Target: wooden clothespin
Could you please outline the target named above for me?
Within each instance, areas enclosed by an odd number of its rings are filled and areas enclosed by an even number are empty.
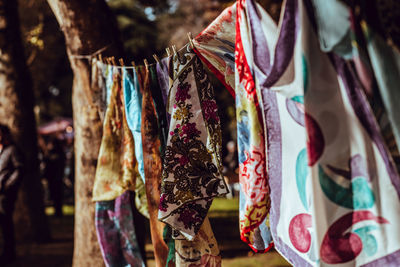
[[[148,70],[149,65],[147,59],[144,59],[144,63],[147,70]]]
[[[115,59],[114,55],[113,57],[112,55],[111,60],[112,64],[115,66],[117,66]]]
[[[108,65],[112,65],[112,63],[109,57],[105,57],[107,58],[105,59]]]
[[[194,49],[194,45],[192,40],[192,36],[191,32],[188,32],[187,34],[191,48]]]
[[[121,57],[119,60],[120,65],[123,66],[124,66],[124,61]]]
[[[155,54],[153,54],[153,57],[158,64],[160,61],[157,55]]]
[[[166,48],[167,56],[170,57],[171,55],[171,53],[169,47]]]
[[[176,55],[177,55],[176,46],[174,45],[172,45],[173,54]]]
[[[134,68],[136,67],[135,61],[132,60],[131,63]]]
[[[98,60],[102,63],[103,63],[103,60],[101,52],[98,56]]]

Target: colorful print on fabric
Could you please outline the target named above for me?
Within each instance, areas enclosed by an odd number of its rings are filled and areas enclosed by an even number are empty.
[[[132,214],[133,196],[133,192],[127,191],[114,200],[106,201],[100,201],[96,203],[96,208],[95,219],[97,235],[104,261],[107,267],[112,267],[129,266],[136,267],[145,266],[144,262],[140,253],[139,247],[135,233],[133,213]]]
[[[398,174],[367,99],[358,79],[350,64],[337,56],[321,52],[314,28],[312,8],[308,1],[287,0],[282,11],[279,29],[267,25],[270,20],[253,0],[245,0],[247,19],[242,21],[240,32],[252,38],[250,43],[246,43],[247,38],[242,40],[244,52],[256,86],[260,86],[266,131],[267,170],[271,192],[270,227],[276,249],[290,262],[296,266],[329,266],[336,263],[342,266],[376,266],[380,264],[397,267],[400,263],[399,251],[400,245],[398,224],[400,211],[399,194],[400,187]]]
[[[163,178],[161,195],[159,207],[159,219],[168,224],[181,233],[187,240],[193,240],[202,225],[212,201],[213,197],[225,195],[228,191],[220,172],[221,164],[220,158],[221,138],[220,123],[214,98],[213,88],[203,67],[201,62],[188,46],[183,51],[173,57],[174,82],[170,91],[169,104],[169,112],[171,116],[170,128],[164,160]]]
[[[264,252],[270,248],[271,239],[266,222],[270,205],[269,198],[269,191],[266,172],[265,143],[263,120],[259,103],[259,98],[249,65],[248,65],[244,51],[241,35],[242,25],[246,19],[243,16],[243,7],[244,1],[237,1],[236,38],[235,60],[236,98],[237,131],[238,141],[240,190],[241,198],[239,218],[240,222],[241,239],[248,244],[255,252]]]
[[[234,97],[235,94],[235,75],[234,77],[235,72],[234,67],[235,63],[235,59],[234,55],[235,51],[236,4],[235,4],[225,9],[205,30],[203,30],[193,41],[195,49],[194,50],[199,57],[225,86]]]
[[[175,250],[176,266],[185,267],[221,267],[221,259],[220,252],[218,247],[217,242],[211,229],[211,225],[207,216],[202,226],[193,241],[181,240],[175,240]]]
[[[99,153],[95,179],[93,190],[93,201],[113,200],[127,190],[135,190],[135,180],[138,175],[136,159],[134,155],[134,143],[132,134],[127,123],[124,105],[124,100],[121,75],[115,68],[113,79],[113,86],[111,92],[110,101],[106,112],[103,130],[103,135]]]

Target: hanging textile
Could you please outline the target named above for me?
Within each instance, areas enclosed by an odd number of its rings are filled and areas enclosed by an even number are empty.
[[[235,69],[234,71],[235,60],[234,56],[235,50],[235,36],[236,14],[236,4],[235,4],[225,9],[205,30],[203,30],[193,41],[195,49],[194,50],[199,57],[225,86],[234,97],[235,94]]]
[[[217,242],[212,231],[210,223],[208,217],[206,217],[203,224],[200,229],[194,240],[190,241],[182,239],[175,240],[175,250],[176,266],[183,267],[221,267],[221,258],[220,253]]]
[[[133,193],[128,190],[114,200],[106,201],[100,201],[96,203],[96,211],[95,215],[96,229],[99,242],[104,261],[107,267],[111,267],[130,266],[134,267],[145,266],[144,262],[141,255],[136,237],[134,225],[134,219],[132,211],[133,199]]]
[[[202,225],[212,201],[214,197],[226,194],[228,190],[220,173],[220,158],[221,132],[213,90],[202,64],[189,47],[185,47],[182,53],[173,57],[173,70],[175,79],[170,90],[169,105],[169,112],[172,116],[164,161],[163,179],[159,210],[159,218],[177,230],[188,240],[193,240]]]
[[[161,144],[159,136],[159,127],[151,91],[150,86],[153,82],[154,77],[150,76],[150,72],[143,67],[139,67],[138,71],[141,78],[142,91],[143,97],[141,105],[143,109],[141,113],[142,117],[141,133],[143,143],[142,147],[143,151],[144,169],[145,173],[145,185],[150,221],[151,238],[154,249],[154,251],[156,266],[166,266],[168,254],[168,247],[163,239],[163,232],[165,224],[159,221],[158,220],[158,208],[160,196],[161,172],[162,164],[160,154],[160,148]]]
[[[377,120],[381,129],[381,132],[396,164],[399,171],[400,169],[399,137],[398,120],[400,116],[398,116],[397,103],[400,97],[396,89],[396,80],[400,79],[400,58],[399,51],[383,40],[385,33],[379,25],[378,21],[374,19],[370,20],[371,16],[377,19],[381,5],[377,5],[371,1],[361,2],[357,12],[353,4],[349,6],[340,1],[330,1],[328,5],[326,1],[316,0],[312,1],[314,7],[316,23],[318,27],[318,34],[320,41],[321,49],[326,52],[333,52],[345,59],[354,61],[353,67],[366,93]],[[395,10],[397,4],[393,2],[387,5]],[[331,45],[324,45],[327,43]]]
[[[167,123],[166,128],[169,129],[170,119],[171,121],[171,114],[167,112],[169,111],[168,104],[168,100],[170,85],[170,80],[169,74],[170,66],[170,57],[167,57],[160,60],[161,61],[156,63],[156,68],[158,83],[161,91],[163,103],[164,107],[166,111],[166,115]]]
[[[247,23],[254,46],[244,54],[254,69],[256,82],[261,88],[267,136],[266,142],[269,182],[271,194],[270,226],[276,249],[295,266],[306,266],[340,264],[344,266],[375,266],[380,263],[386,266],[398,266],[400,259],[400,246],[398,225],[400,218],[400,181],[390,154],[386,148],[377,123],[358,79],[347,62],[337,56],[324,54],[321,50],[314,28],[309,19],[310,9],[307,13],[301,1],[285,1],[279,32],[262,24],[267,20],[253,0],[246,0]],[[267,37],[278,35],[277,41]]]
[[[249,36],[245,12],[243,7],[244,1],[237,1],[236,36],[235,61],[236,65],[235,72],[235,78],[236,84],[235,93],[237,125],[239,164],[240,197],[239,214],[241,239],[249,245],[255,252],[263,252],[268,250],[272,245],[272,240],[268,225],[268,214],[270,206],[269,192],[266,168],[265,143],[265,136],[263,124],[263,117],[260,105],[260,96],[253,79],[252,74],[252,70],[247,62],[244,50],[249,49],[245,46]]]
[[[143,182],[145,181],[143,155],[142,145],[141,126],[142,100],[142,94],[141,96],[139,81],[135,69],[122,69],[122,74],[124,93],[124,98],[125,108],[127,123],[132,134],[134,140],[135,150],[135,154],[138,164],[138,170],[141,178]]]
[[[93,190],[93,201],[113,200],[127,190],[134,190],[137,173],[137,163],[134,155],[133,138],[128,126],[124,106],[124,100],[121,76],[117,69],[114,69],[113,78],[113,84],[109,104],[106,112],[103,130],[103,135],[99,153],[95,179]]]

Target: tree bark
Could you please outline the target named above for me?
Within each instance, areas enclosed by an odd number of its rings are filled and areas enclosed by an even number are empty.
[[[79,55],[89,55],[107,46],[107,49],[101,54],[106,55],[121,56],[123,49],[120,40],[116,21],[111,11],[104,0],[47,0],[64,34],[69,60],[74,74],[72,99],[75,136],[75,226],[73,266],[104,266],[97,240],[94,218],[95,206],[92,200],[92,191],[102,134],[102,125],[97,110],[100,99],[95,98],[99,89],[96,84],[91,82],[91,61]]]
[[[7,125],[10,128],[14,141],[23,153],[25,158],[25,173],[19,194],[14,215],[16,234],[18,239],[42,241],[49,239],[50,234],[46,216],[44,212],[43,193],[39,177],[38,160],[38,154],[36,124],[33,109],[34,103],[34,99],[30,74],[25,59],[20,29],[17,5],[17,1],[0,0],[0,123]]]

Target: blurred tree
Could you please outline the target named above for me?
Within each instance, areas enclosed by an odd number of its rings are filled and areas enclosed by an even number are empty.
[[[38,172],[38,156],[36,126],[33,109],[34,103],[30,73],[26,65],[25,56],[21,36],[18,12],[17,1],[0,0],[0,122],[7,125],[11,130],[14,140],[24,154],[26,160],[25,169],[25,174],[17,202],[15,217],[17,222],[16,227],[17,238],[33,238],[39,241],[43,241],[49,239],[49,230],[47,220],[44,212],[43,197]]]
[[[27,56],[27,63],[32,74],[33,86],[36,105],[35,109],[39,124],[59,117],[72,117],[71,90],[72,86],[72,72],[69,65],[65,47],[64,37],[54,16],[46,0],[20,0],[19,10],[22,34]]]
[[[104,0],[47,0],[64,34],[68,56],[74,76],[72,98],[75,134],[75,225],[73,266],[104,266],[97,240],[94,218],[95,205],[92,201],[92,191],[99,149],[102,135],[102,124],[99,117],[97,108],[99,99],[94,98],[99,89],[95,81],[91,81],[91,61],[89,55],[104,48],[103,55],[121,57],[123,49],[115,18]]]
[[[156,23],[150,20],[148,16],[145,12],[145,8],[138,1],[132,0],[108,0],[108,4],[117,18],[118,25],[121,35],[122,41],[124,45],[127,62],[134,60],[139,64],[143,64],[142,60],[146,58],[148,59],[152,58],[152,54],[157,53],[157,51],[163,48],[162,44],[160,44],[158,36]],[[162,6],[159,9],[161,13]],[[154,0],[152,4],[156,4]]]

